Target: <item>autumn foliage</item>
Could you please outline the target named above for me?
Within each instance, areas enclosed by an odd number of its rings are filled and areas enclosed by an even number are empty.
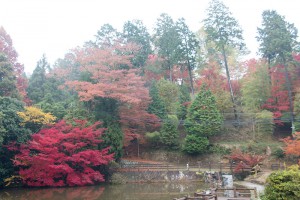
[[[255,166],[261,162],[265,159],[265,156],[252,154],[248,153],[243,153],[243,152],[239,150],[234,150],[228,157],[228,158],[236,163],[237,163],[234,170],[235,173],[238,173],[243,171],[243,169],[247,169],[251,168],[251,169]]]
[[[95,167],[108,164],[113,158],[113,154],[108,154],[109,147],[98,151],[97,147],[102,141],[100,138],[103,133],[104,129],[97,129],[98,123],[89,126],[83,121],[76,121],[78,125],[74,126],[68,124],[64,121],[60,121],[52,127],[42,130],[35,134],[33,134],[31,140],[26,144],[21,145],[20,149],[20,153],[15,156],[14,165],[20,167],[19,175],[21,176],[25,185],[32,186],[76,186],[91,185],[95,183],[104,181],[104,177],[100,172],[95,170]]]
[[[283,139],[283,141],[286,145],[286,147],[284,149],[285,154],[290,155],[298,156],[299,158],[300,154],[300,132],[296,132],[293,136],[293,138],[290,137]],[[298,163],[300,166],[300,159]]]

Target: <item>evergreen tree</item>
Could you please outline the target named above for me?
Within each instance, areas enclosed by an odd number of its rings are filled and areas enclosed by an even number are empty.
[[[179,122],[176,116],[177,115],[168,115],[168,117],[169,118],[165,119],[160,132],[160,139],[163,144],[169,147],[175,148],[178,147],[179,141],[179,135],[178,128]]]
[[[176,22],[176,28],[179,34],[180,40],[179,51],[180,63],[185,65],[189,73],[190,85],[192,95],[194,95],[193,76],[193,71],[196,67],[196,49],[199,48],[199,42],[196,37],[194,33],[190,30],[185,21],[185,19],[181,18]]]
[[[184,84],[179,86],[180,93],[179,98],[180,108],[179,106],[178,117],[180,119],[185,119],[187,114],[188,103],[192,100],[191,99],[188,87]]]
[[[158,95],[159,93],[160,98],[165,106],[167,111],[167,113],[172,115],[177,113],[179,106],[178,99],[179,101],[179,89],[177,84],[173,83],[170,81],[164,79],[160,79],[157,83]]]
[[[179,34],[176,28],[176,25],[171,17],[165,13],[164,13],[160,15],[160,16],[157,20],[155,29],[155,33],[153,39],[154,44],[159,56],[163,58],[165,61],[164,65],[165,69],[169,71],[169,81],[173,82],[173,76],[172,74],[173,66],[178,63],[179,46],[181,43],[180,39]]]
[[[189,134],[193,134],[204,137],[208,137],[217,134],[220,130],[223,118],[220,112],[217,108],[215,98],[210,91],[205,88],[203,85],[200,91],[197,95],[195,99],[192,103],[188,109],[187,119],[186,120],[184,125],[188,133]]]
[[[110,147],[109,153],[114,153],[114,156],[115,160],[119,161],[121,159],[123,151],[122,152],[123,144],[123,133],[120,126],[119,122],[118,122],[114,120],[109,120],[107,119],[103,124],[107,129],[102,137],[104,141],[103,142],[104,147]]]
[[[142,21],[138,20],[135,20],[131,21],[126,21],[123,27],[123,37],[126,41],[127,42],[131,42],[138,45],[140,49],[138,50],[140,51],[136,52],[134,58],[132,59],[132,63],[134,67],[139,68],[143,68],[147,59],[148,59],[149,53],[150,55],[152,51],[150,41],[151,43],[151,38],[149,33],[147,29],[142,22]]]
[[[161,119],[165,119],[167,117],[165,104],[164,103],[160,97],[159,93],[158,92],[157,86],[155,82],[152,82],[149,93],[150,93],[151,99],[152,97],[152,101],[149,105],[148,108],[148,112],[157,116]]]
[[[0,97],[0,161],[1,159],[0,166],[0,188],[3,184],[4,179],[9,177],[14,174],[14,169],[12,160],[15,154],[15,152],[8,150],[5,146],[12,142],[21,143],[25,143],[29,138],[31,131],[22,126],[21,125],[22,119],[18,116],[17,112],[20,112],[24,110],[23,103],[15,98],[5,97]]]
[[[4,96],[17,97],[18,95],[17,89],[16,86],[16,78],[14,74],[14,70],[12,65],[8,62],[7,58],[4,54],[0,53],[0,96]]]
[[[240,50],[246,50],[245,45],[243,41],[242,30],[239,25],[237,21],[233,18],[231,13],[228,8],[224,5],[222,1],[218,0],[212,0],[208,9],[208,15],[204,22],[204,29],[207,34],[207,42],[214,42],[216,50],[223,55],[223,62],[225,66],[226,73],[232,101],[234,108],[235,119],[237,120],[237,113],[235,100],[232,87],[230,73],[229,71],[227,57],[228,49],[233,48],[237,48]]]
[[[46,91],[45,87],[46,81],[46,73],[50,68],[50,67],[44,54],[43,57],[39,60],[35,69],[34,70],[32,75],[29,80],[29,84],[27,90],[28,96],[32,101],[35,104],[41,101],[45,97]]]
[[[265,10],[262,15],[263,18],[262,27],[257,29],[259,34],[257,38],[260,43],[260,48],[259,50],[263,57],[267,59],[269,63],[269,69],[271,66],[271,62],[275,60],[275,64],[278,63],[284,65],[286,83],[287,83],[288,96],[289,98],[290,118],[292,125],[292,130],[294,133],[294,124],[293,105],[293,101],[291,81],[289,77],[289,74],[287,66],[288,62],[292,60],[292,53],[299,50],[299,44],[297,41],[297,35],[298,31],[294,25],[286,22],[284,17],[280,15],[274,10]]]
[[[191,134],[192,135],[187,135],[184,141],[183,146],[183,151],[189,154],[190,154],[194,155],[203,153],[207,152],[208,147],[209,143],[209,141],[206,137],[202,137],[197,135]]]

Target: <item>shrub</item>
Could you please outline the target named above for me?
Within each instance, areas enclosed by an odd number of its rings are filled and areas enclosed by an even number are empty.
[[[111,183],[114,184],[118,184],[118,185],[122,184],[126,184],[127,180],[125,176],[119,173],[114,173],[111,178]]]
[[[292,200],[296,200],[300,199],[300,174],[299,167],[297,166],[293,166],[287,170],[273,172],[267,179],[267,184],[265,189],[265,193],[262,199],[267,200],[281,200],[279,199],[286,200],[284,199]]]

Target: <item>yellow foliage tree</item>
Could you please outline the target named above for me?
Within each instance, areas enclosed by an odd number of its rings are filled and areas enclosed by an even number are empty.
[[[25,126],[35,132],[39,131],[40,129],[43,125],[52,124],[55,122],[56,118],[55,116],[54,116],[50,113],[46,113],[44,112],[40,109],[36,107],[31,106],[29,107],[25,107],[25,111],[23,112],[18,112],[18,114],[23,120],[21,124],[23,126]]]

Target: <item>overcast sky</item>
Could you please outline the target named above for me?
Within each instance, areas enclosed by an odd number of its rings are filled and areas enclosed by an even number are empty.
[[[150,1],[136,0],[29,0],[0,0],[1,9],[0,14],[0,23],[11,37],[13,41],[13,44],[19,55],[19,62],[24,64],[26,72],[32,72],[38,61],[44,53],[52,65],[57,58],[62,58],[68,50],[81,45],[86,41],[93,40],[96,33],[104,23],[109,23],[120,31],[125,21],[129,20],[138,19],[142,20],[150,32],[152,31],[155,23],[160,14],[164,12],[168,14],[175,20],[181,17],[185,18],[191,30],[196,31],[202,26],[201,21],[205,18],[209,0],[154,0]],[[255,37],[257,34],[257,27],[261,25],[261,15],[263,10],[272,9],[277,10],[278,13],[285,16],[287,21],[294,24],[300,30],[299,0],[258,0],[254,1],[238,0],[222,0],[228,6],[233,15],[239,22],[244,32],[245,41],[252,56],[256,55],[258,45]]]

